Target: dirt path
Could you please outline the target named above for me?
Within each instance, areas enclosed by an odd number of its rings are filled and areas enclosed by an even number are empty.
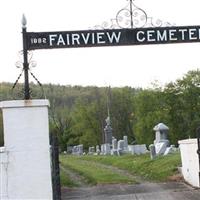
[[[80,176],[80,175],[65,167],[61,165],[60,164],[60,169],[69,176],[71,180],[76,183],[77,187],[89,187],[92,186],[88,184],[86,179],[82,176]]]
[[[81,164],[86,165],[91,165],[95,167],[99,168],[103,170],[109,170],[111,172],[115,172],[113,173],[118,174],[128,178],[132,182],[136,183],[145,182],[142,178],[134,175],[125,170],[120,169],[116,167],[109,165],[107,165],[100,163],[94,161],[80,160]],[[68,174],[72,181],[73,180],[77,183],[77,187],[89,187],[92,185],[88,185],[87,180],[82,176],[76,173],[65,166],[61,164],[61,169],[67,174]]]
[[[126,176],[134,180],[134,182],[138,183],[142,183],[147,182],[144,178],[140,177],[141,176],[134,175],[127,171],[122,169],[120,169],[114,166],[102,164],[103,163],[99,163],[92,161],[88,161],[85,160],[81,162],[90,163],[95,163],[96,166],[98,167],[98,166],[104,169],[108,169],[111,170],[116,173],[121,175]]]

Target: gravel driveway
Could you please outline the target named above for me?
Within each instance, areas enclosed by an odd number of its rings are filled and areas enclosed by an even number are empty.
[[[105,185],[101,185],[90,187],[84,187],[71,189],[69,188],[62,188],[62,200],[200,200],[200,189],[195,189],[189,186],[182,182],[178,182],[156,183],[147,183],[143,183],[130,185],[117,184]]]

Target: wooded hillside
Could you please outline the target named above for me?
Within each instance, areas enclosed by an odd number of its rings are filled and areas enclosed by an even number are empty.
[[[170,142],[176,145],[178,140],[190,137],[195,137],[197,128],[200,124],[200,70],[188,72],[184,77],[174,82],[168,84],[163,88],[156,86],[152,89],[137,89],[129,87],[117,88],[113,88],[109,89],[104,87],[96,87],[64,86],[48,84],[43,86],[45,97],[50,100],[51,106],[49,113],[50,115],[50,132],[59,136],[59,140],[62,150],[66,149],[66,145],[75,145],[81,143],[86,148],[92,145],[100,144],[104,141],[103,130],[105,126],[105,120],[107,116],[107,105],[109,105],[113,132],[113,136],[120,140],[124,135],[128,135],[129,143],[143,143],[150,144],[153,142],[155,134],[153,128],[157,123],[162,122],[169,126],[170,130]],[[0,101],[13,99],[11,89],[13,84],[9,83],[0,83]],[[40,86],[35,85],[31,85],[33,92],[35,98],[40,98],[41,94]],[[3,132],[2,115],[0,112],[0,145],[3,145]],[[20,85],[14,93],[15,98],[18,94],[20,89],[24,86]]]

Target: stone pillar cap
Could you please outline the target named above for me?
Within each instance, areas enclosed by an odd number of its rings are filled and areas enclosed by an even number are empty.
[[[36,99],[34,100],[18,100],[8,101],[4,101],[0,102],[0,108],[10,108],[25,107],[37,107],[48,106],[50,105],[48,100],[46,99]]]
[[[167,127],[164,123],[160,123],[156,125],[153,129],[155,131],[160,131],[169,130],[168,125]]]

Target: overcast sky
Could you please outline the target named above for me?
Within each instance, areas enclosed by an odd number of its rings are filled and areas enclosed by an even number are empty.
[[[143,87],[150,87],[151,83],[157,80],[161,85],[180,78],[190,70],[194,70],[200,67],[200,43],[194,44],[181,44],[115,47],[82,48],[70,49],[38,50],[33,52],[33,60],[37,61],[37,66],[32,70],[41,83],[52,83],[68,85],[124,86]],[[1,24],[0,39],[0,70],[0,81],[14,82],[21,71],[15,67],[15,63],[19,60],[18,55],[18,51],[22,50],[21,20],[23,12],[26,16],[27,20],[27,30],[35,32],[54,31],[87,30],[110,20],[116,17],[117,12],[128,4],[128,0],[30,0],[1,0],[0,5],[0,20]],[[147,15],[155,20],[160,19],[164,22],[169,22],[177,26],[186,25],[200,25],[200,0],[135,0],[134,3],[145,11]]]

